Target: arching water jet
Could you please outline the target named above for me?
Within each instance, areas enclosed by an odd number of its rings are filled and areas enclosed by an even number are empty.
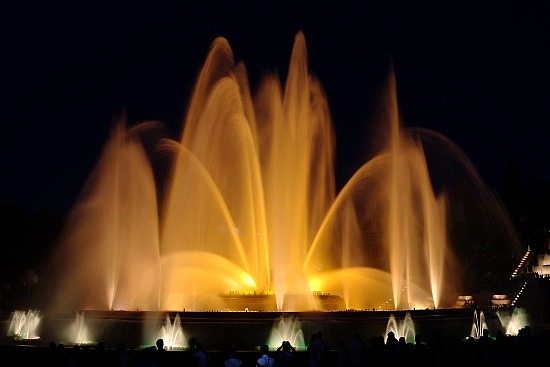
[[[228,40],[216,38],[196,82],[179,139],[164,138],[161,146],[170,150],[170,169],[166,177],[158,178],[140,139],[156,125],[149,123],[126,129],[124,120],[116,125],[99,162],[74,209],[54,260],[55,288],[53,309],[196,310],[262,310],[299,311],[345,309],[388,309],[437,308],[453,306],[460,287],[460,269],[455,263],[447,232],[449,203],[444,190],[434,187],[421,137],[402,128],[399,119],[394,76],[390,77],[383,104],[387,113],[380,118],[389,132],[380,151],[357,170],[338,194],[335,190],[334,135],[327,99],[319,81],[309,72],[304,34],[297,33],[285,84],[276,75],[267,76],[252,96],[244,64],[235,62]],[[240,297],[225,297],[229,293]]]
[[[272,349],[276,349],[281,346],[283,341],[288,341],[297,350],[305,350],[306,346],[302,329],[301,322],[298,317],[282,314],[278,320],[274,322],[269,339],[268,338],[267,345]]]
[[[394,314],[390,314],[384,335],[384,339],[386,342],[389,332],[393,332],[396,339],[404,337],[407,343],[415,343],[415,327],[410,313],[408,311],[402,320],[397,319]]]

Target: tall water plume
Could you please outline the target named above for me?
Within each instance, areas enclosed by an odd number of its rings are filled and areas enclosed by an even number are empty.
[[[276,296],[277,310],[311,310],[320,308],[315,292],[328,293],[342,297],[347,309],[443,307],[454,304],[460,284],[461,268],[455,266],[447,234],[448,201],[443,190],[433,188],[421,136],[427,136],[447,147],[447,142],[433,134],[414,134],[401,128],[393,73],[384,94],[379,122],[387,133],[378,153],[358,169],[341,190],[335,193],[334,134],[326,96],[319,81],[309,73],[304,34],[296,35],[286,82],[282,85],[277,75],[267,76],[252,96],[244,63],[235,63],[228,41],[221,37],[214,41],[200,73],[189,104],[180,139],[163,139],[161,145],[172,153],[168,181],[158,188],[150,163],[137,137],[147,132],[148,123],[126,130],[122,122],[116,126],[100,160],[72,214],[56,260],[61,273],[56,296],[65,307],[182,310],[226,309],[223,292]],[[308,301],[293,302],[289,295],[298,295]],[[467,161],[455,148],[456,162]]]
[[[50,265],[53,273],[57,275],[54,292],[49,292],[56,309],[158,309],[159,259],[158,221],[156,191],[152,172],[142,146],[138,139],[136,128],[127,130],[123,124],[118,124],[113,130],[102,156],[87,183],[70,216],[62,239]]]

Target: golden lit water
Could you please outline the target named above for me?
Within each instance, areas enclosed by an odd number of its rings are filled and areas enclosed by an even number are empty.
[[[221,37],[214,41],[199,76],[189,104],[180,140],[162,140],[162,148],[170,151],[172,166],[168,181],[156,182],[150,161],[138,137],[152,126],[146,123],[127,130],[123,122],[116,125],[101,158],[72,213],[54,262],[59,276],[53,299],[55,306],[75,309],[206,310],[227,308],[219,295],[228,292],[275,295],[278,309],[302,311],[320,309],[312,292],[325,292],[343,297],[346,309],[383,309],[441,307],[442,286],[452,294],[455,281],[448,281],[453,269],[446,231],[446,198],[434,193],[422,146],[418,140],[404,132],[400,126],[394,80],[389,80],[382,123],[388,133],[381,152],[362,166],[337,194],[335,187],[335,139],[327,100],[320,82],[309,72],[304,34],[297,33],[285,84],[276,75],[267,76],[252,96],[244,64],[235,62],[228,41]],[[309,299],[298,307],[290,302],[289,294],[299,294]]]

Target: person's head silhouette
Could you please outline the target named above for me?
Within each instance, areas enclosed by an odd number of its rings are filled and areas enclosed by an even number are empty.
[[[269,350],[269,349],[268,345],[264,344],[260,346],[260,350],[261,354],[267,354]]]

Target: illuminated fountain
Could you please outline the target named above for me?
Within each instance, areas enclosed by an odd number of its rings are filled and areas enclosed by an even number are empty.
[[[377,154],[360,167],[337,194],[335,185],[334,136],[327,100],[320,82],[309,72],[304,34],[297,33],[285,84],[275,75],[266,76],[253,97],[243,62],[235,63],[229,43],[221,37],[215,40],[199,75],[187,111],[180,139],[165,138],[157,141],[156,150],[146,149],[145,141],[158,132],[159,123],[149,122],[126,128],[124,120],[116,124],[101,156],[70,216],[62,239],[51,263],[52,286],[50,312],[64,312],[70,310],[195,311],[222,310],[231,311],[398,310],[454,308],[464,274],[473,274],[462,264],[458,265],[446,227],[450,201],[443,184],[433,187],[424,144],[438,148],[437,157],[453,163],[452,170],[477,188],[476,195],[495,206],[497,212],[488,212],[488,218],[508,224],[462,151],[446,138],[426,130],[406,130],[400,126],[393,74],[383,95],[382,113],[378,116],[386,134],[376,139]],[[170,167],[167,173],[153,164],[161,160],[166,168],[166,156]],[[508,236],[507,228],[501,228],[498,235]],[[453,226],[468,221],[460,218]]]
[[[386,342],[389,331],[393,332],[397,339],[404,337],[407,343],[414,343],[416,334],[413,320],[410,313],[406,312],[404,319],[399,320],[392,314],[391,314],[387,324],[386,330],[384,336]]]
[[[74,322],[70,325],[70,334],[69,338],[74,344],[79,345],[92,344],[93,342],[92,338],[88,329],[88,326],[85,319],[85,312],[77,312],[75,316]]]
[[[267,344],[272,350],[280,347],[283,341],[289,341],[292,346],[297,350],[306,350],[306,345],[300,320],[294,316],[287,316],[283,314],[274,324]]]
[[[12,313],[10,318],[10,322],[7,334],[8,337],[12,337],[16,340],[36,340],[40,338],[39,333],[39,326],[41,319],[40,312],[37,310],[31,310],[25,311],[17,310]]]
[[[483,330],[489,330],[489,327],[486,321],[484,311],[480,309],[479,313],[478,310],[474,310],[474,312],[471,331],[470,333],[470,337],[477,339],[479,339],[483,334]]]
[[[174,317],[174,321],[172,322],[169,315],[167,313],[165,323],[161,327],[157,338],[162,338],[165,346],[168,350],[181,349],[189,346],[188,345],[187,340],[182,327],[181,322],[180,315],[178,314]],[[153,339],[150,344],[152,345],[156,343]]]
[[[504,329],[505,335],[511,335],[516,336],[521,329],[529,325],[529,321],[525,309],[516,307],[509,309],[502,309],[497,311],[498,318]]]

